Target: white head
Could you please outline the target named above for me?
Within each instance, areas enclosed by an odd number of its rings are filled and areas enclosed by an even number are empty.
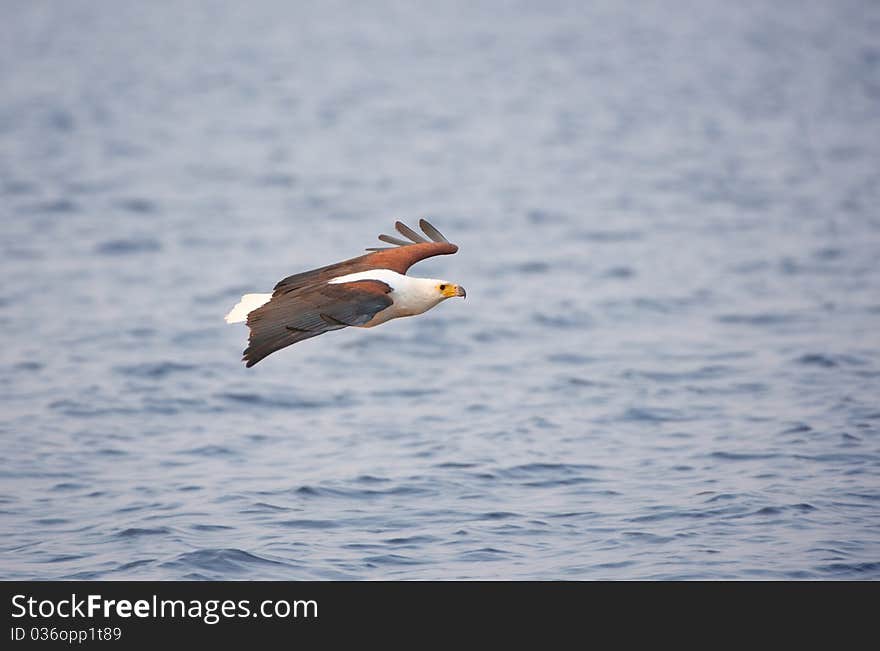
[[[452,297],[466,297],[466,293],[463,287],[446,280],[427,278],[413,279],[418,281],[419,291],[425,301],[430,301],[435,304]]]
[[[419,278],[404,276],[394,286],[392,295],[397,306],[395,310],[400,316],[418,314],[430,309],[448,298],[455,297],[465,297],[466,293],[463,287],[445,280],[429,278]]]

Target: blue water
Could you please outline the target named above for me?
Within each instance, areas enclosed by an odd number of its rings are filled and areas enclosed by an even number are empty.
[[[331,3],[8,2],[0,26],[0,320],[5,336],[0,367],[0,579],[879,579],[880,564],[880,3],[866,2]],[[243,292],[264,291],[289,274],[359,254],[399,217],[412,223],[426,216],[462,248],[456,256],[424,262],[412,271],[461,283],[469,297],[370,331],[349,329],[302,342],[246,370],[239,360],[247,332],[221,319]]]

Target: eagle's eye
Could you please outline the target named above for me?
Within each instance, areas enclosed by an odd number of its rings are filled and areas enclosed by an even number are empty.
[[[446,284],[441,284],[439,287],[439,289],[444,292],[447,286]]]

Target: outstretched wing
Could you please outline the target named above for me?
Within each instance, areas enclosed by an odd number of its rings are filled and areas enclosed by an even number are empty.
[[[392,288],[385,283],[375,280],[362,280],[348,283],[314,285],[286,292],[276,292],[268,303],[249,313],[247,323],[250,330],[249,345],[242,355],[247,367],[251,367],[268,355],[287,346],[333,330],[366,324],[379,312],[392,304],[392,299],[388,295]]]
[[[394,226],[400,234],[406,237],[409,241],[396,237],[383,234],[379,235],[380,240],[394,246],[373,248],[367,250],[374,252],[363,257],[368,258],[373,268],[388,268],[405,275],[410,266],[424,259],[438,255],[454,254],[459,249],[456,245],[449,242],[435,227],[422,218],[418,224],[430,241],[398,220]]]
[[[399,221],[394,224],[399,233],[409,239],[407,240],[387,235],[380,235],[378,239],[394,246],[367,249],[370,253],[335,264],[290,276],[280,281],[274,288],[274,295],[293,291],[347,274],[376,269],[390,269],[404,275],[412,265],[424,259],[435,256],[457,253],[458,247],[447,240],[434,226],[423,219],[418,224],[430,241]]]

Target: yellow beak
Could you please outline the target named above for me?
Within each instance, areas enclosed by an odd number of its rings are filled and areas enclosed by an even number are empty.
[[[453,297],[466,297],[466,292],[462,286],[451,284],[447,285],[446,289],[442,292],[444,297],[448,298]]]

